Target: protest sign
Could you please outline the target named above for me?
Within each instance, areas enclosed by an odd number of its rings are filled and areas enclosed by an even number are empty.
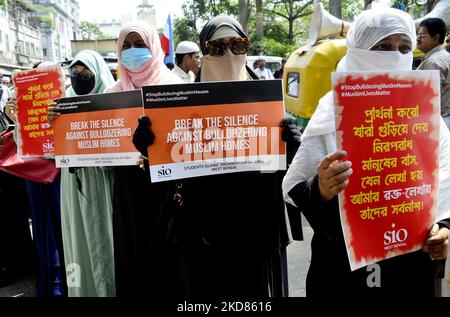
[[[145,112],[152,120],[152,128],[156,137],[154,144],[149,147],[150,174],[152,182],[156,182],[193,177],[245,171],[272,171],[285,169],[285,144],[281,140],[279,123],[284,117],[284,110],[281,80],[269,80],[267,81],[239,81],[202,83],[143,87],[143,93]]]
[[[54,142],[53,138],[54,132],[50,126],[47,119],[47,111],[48,105],[58,98],[64,96],[64,78],[60,65],[45,67],[29,70],[14,72],[12,77],[16,94],[17,101],[18,135],[18,154],[19,158],[34,157],[53,157],[54,153]]]
[[[333,83],[336,117],[336,128],[337,148],[347,151],[348,155],[345,159],[352,162],[353,173],[350,177],[348,187],[339,194],[341,220],[352,271],[374,262],[420,249],[428,236],[437,208],[439,161],[439,123],[440,117],[439,78],[437,73],[433,71],[410,72],[376,72],[333,73]]]
[[[141,90],[133,90],[124,92],[89,95],[59,99],[57,103],[60,108],[61,115],[54,121],[55,139],[55,159],[57,167],[113,166],[128,165],[136,165],[140,157],[132,142],[132,136],[137,124],[139,116],[143,114]]]

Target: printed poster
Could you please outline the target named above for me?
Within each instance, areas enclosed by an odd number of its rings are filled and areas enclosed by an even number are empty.
[[[440,113],[439,74],[435,71],[408,71],[404,72],[369,72],[333,73],[333,86],[335,103],[337,148],[345,150],[349,155],[344,159],[352,162],[353,173],[350,177],[348,186],[339,196],[341,220],[351,268],[353,270],[381,260],[421,249],[428,236],[437,208],[439,160],[439,127]]]
[[[141,156],[132,143],[132,136],[138,123],[138,119],[143,113],[141,89],[123,92],[110,93],[64,98],[57,100],[61,115],[54,121],[55,139],[55,161],[57,167],[115,166],[130,165],[136,165]]]
[[[54,131],[50,126],[47,119],[47,111],[48,105],[58,98],[64,96],[64,78],[60,65],[15,72],[12,77],[16,94],[17,102],[18,132],[18,154],[19,158],[42,157],[53,157],[54,153]]]
[[[243,81],[215,82],[143,87],[145,114],[151,118],[153,131],[156,137],[154,144],[149,147],[150,174],[152,182],[157,182],[210,175],[248,171],[273,171],[285,169],[285,145],[281,138],[280,122],[284,117],[282,82],[278,80],[267,80],[265,81]]]

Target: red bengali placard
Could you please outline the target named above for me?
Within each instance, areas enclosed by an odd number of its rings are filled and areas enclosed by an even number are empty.
[[[13,81],[16,94],[18,109],[17,111],[19,132],[18,152],[19,158],[32,157],[52,157],[54,154],[54,132],[47,120],[47,111],[48,105],[56,99],[64,96],[64,78],[60,65],[16,72],[13,75]]]
[[[437,208],[439,141],[439,75],[433,71],[341,73],[333,73],[333,86],[335,103],[337,148],[348,152],[346,159],[351,161],[353,170],[348,187],[339,196],[341,220],[351,268],[353,270],[378,261],[420,249],[427,238]]]

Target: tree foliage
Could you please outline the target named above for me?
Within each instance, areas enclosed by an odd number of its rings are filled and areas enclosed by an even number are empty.
[[[85,40],[90,40],[103,39],[109,37],[102,32],[97,24],[87,21],[82,21],[80,26],[82,34],[82,39]]]
[[[187,0],[182,6],[183,13],[186,19],[190,21],[195,25],[197,21],[205,23],[212,18],[220,14],[225,14],[230,15],[236,17],[239,13],[239,5],[237,0]]]
[[[286,27],[285,26],[284,31],[286,38],[286,42],[291,45],[295,43],[295,38],[304,33],[304,31],[301,27],[301,21],[312,14],[313,5],[313,0],[273,0],[271,1],[266,1],[265,8],[265,12],[268,16],[272,16],[279,19],[284,20]]]
[[[245,21],[244,17],[248,17],[248,24],[244,25],[251,40],[252,46],[249,55],[268,55],[285,56],[307,41],[309,34],[309,26],[313,8],[313,0],[262,0],[262,11],[263,37],[258,40],[256,21],[256,0],[187,0],[183,6],[184,18],[177,19],[174,24],[174,31],[175,43],[184,40],[190,40],[198,43],[198,36],[201,26],[213,17],[220,14],[230,15],[240,21]],[[363,10],[365,0],[338,0],[341,4],[342,19],[351,22],[357,14]],[[321,0],[327,11],[329,7],[329,0]]]
[[[413,18],[419,18],[425,15],[433,9],[433,8],[439,0],[428,0],[424,3],[422,4],[418,4],[417,1],[409,0],[391,0],[391,3],[392,7],[404,9],[405,10],[413,16]]]
[[[199,35],[197,31],[196,26],[194,22],[185,18],[179,18],[177,19],[176,19],[173,26],[174,44],[175,45],[182,41],[191,41],[197,43],[198,43],[199,39]]]

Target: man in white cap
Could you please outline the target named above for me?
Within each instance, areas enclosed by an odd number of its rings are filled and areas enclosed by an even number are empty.
[[[189,83],[194,82],[195,76],[199,70],[200,60],[200,56],[199,54],[200,50],[197,44],[193,42],[187,41],[183,41],[178,44],[175,52],[176,64],[172,72],[183,80],[184,82]]]

